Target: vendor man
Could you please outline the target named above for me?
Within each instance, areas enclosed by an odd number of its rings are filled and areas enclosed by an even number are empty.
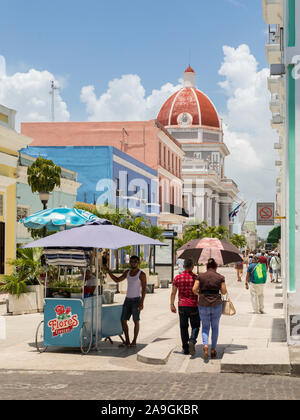
[[[125,337],[125,343],[121,344],[120,347],[136,347],[136,341],[138,336],[139,330],[140,312],[143,308],[146,291],[146,274],[139,269],[140,259],[136,256],[131,256],[130,261],[130,265],[131,269],[125,271],[120,277],[115,277],[107,267],[106,270],[110,277],[117,283],[127,279],[128,284],[126,297],[123,306],[121,321],[123,330]],[[132,315],[134,323],[134,337],[132,342],[130,344],[128,322],[131,316]]]

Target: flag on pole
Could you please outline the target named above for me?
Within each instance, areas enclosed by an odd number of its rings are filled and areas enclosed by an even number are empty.
[[[238,213],[240,209],[240,207],[245,205],[246,204],[244,201],[242,202],[233,210],[229,213],[229,220],[231,220],[236,216],[237,216]]]

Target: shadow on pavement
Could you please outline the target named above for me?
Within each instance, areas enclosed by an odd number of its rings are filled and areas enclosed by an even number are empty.
[[[59,347],[49,346],[44,353],[67,354],[73,354],[87,356],[97,356],[102,357],[100,356],[114,357],[125,358],[132,355],[136,354],[148,345],[147,344],[139,343],[134,347],[124,347],[120,348],[119,346],[120,342],[115,342],[112,344],[108,342],[99,342],[98,351],[92,348],[87,355],[82,355],[80,348],[63,347]],[[35,342],[29,342],[28,346],[35,350],[38,355],[41,354],[37,351]]]

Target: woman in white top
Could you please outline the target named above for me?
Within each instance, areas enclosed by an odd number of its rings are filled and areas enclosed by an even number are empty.
[[[281,266],[281,263],[280,258],[277,253],[274,253],[270,261],[270,266],[272,270],[272,282],[278,283],[278,277]]]

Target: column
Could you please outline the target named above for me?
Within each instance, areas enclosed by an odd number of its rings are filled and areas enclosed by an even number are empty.
[[[221,221],[221,225],[227,227],[229,230],[229,212],[230,214],[229,208],[230,204],[226,203],[220,203],[220,209]]]

